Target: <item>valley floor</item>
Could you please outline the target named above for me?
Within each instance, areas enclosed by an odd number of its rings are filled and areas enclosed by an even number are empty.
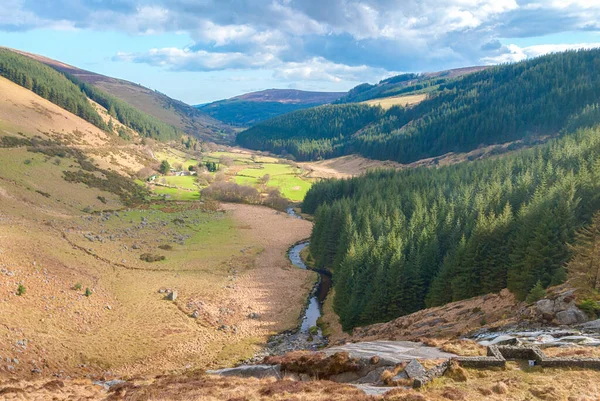
[[[307,295],[315,279],[314,273],[292,268],[286,256],[289,245],[310,235],[311,224],[268,208],[240,205],[223,205],[216,210],[200,209],[198,203],[167,203],[149,208],[91,215],[46,214],[41,206],[29,204],[0,183],[0,352],[0,378],[30,378],[40,376],[73,377],[151,374],[228,365],[251,356],[271,334],[295,327]],[[166,260],[152,263],[140,260],[142,254],[166,256]],[[165,300],[166,290],[176,290],[179,296],[173,301]],[[26,292],[17,296],[19,284]]]

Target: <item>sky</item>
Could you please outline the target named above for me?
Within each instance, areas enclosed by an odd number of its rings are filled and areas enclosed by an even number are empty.
[[[571,49],[600,47],[600,0],[2,0],[0,11],[0,45],[40,54],[91,71],[139,83],[190,104],[200,104],[253,91],[274,88],[288,88],[325,91],[345,91],[363,82],[375,83],[384,78],[404,72],[428,72],[475,65],[486,65],[519,61],[548,53]]]

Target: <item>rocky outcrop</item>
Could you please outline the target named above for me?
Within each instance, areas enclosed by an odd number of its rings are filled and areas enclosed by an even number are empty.
[[[590,320],[588,316],[580,309],[576,306],[576,299],[574,294],[575,290],[569,289],[561,292],[551,298],[548,298],[537,301],[534,305],[525,309],[523,315],[531,319],[545,324],[566,325],[574,325],[584,323]]]

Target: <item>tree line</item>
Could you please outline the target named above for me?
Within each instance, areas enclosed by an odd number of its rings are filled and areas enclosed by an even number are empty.
[[[314,184],[303,202],[303,211],[316,215],[310,248],[318,268],[330,268],[333,272],[335,293],[334,306],[345,330],[361,325],[385,321],[425,308],[500,290],[507,287],[521,299],[525,299],[538,282],[544,288],[564,281],[566,277],[565,263],[569,260],[575,232],[590,221],[594,213],[600,210],[600,127],[584,128],[543,145],[502,157],[444,167],[376,171],[350,180],[327,180]]]
[[[360,109],[368,106],[357,104],[333,105],[299,111],[275,118],[255,126],[238,136],[238,143],[247,147],[292,155],[299,160],[326,158],[356,153],[369,158],[407,163],[452,152],[467,152],[480,146],[508,142],[531,136],[555,134],[587,107],[598,102],[600,89],[600,49],[563,52],[518,63],[498,66],[438,83],[425,100],[417,105],[405,108],[397,106],[385,112],[378,108],[370,112]]]
[[[88,97],[106,108],[111,116],[127,127],[132,129],[144,136],[162,140],[172,140],[181,136],[180,132],[170,125],[163,122],[108,94],[93,86],[82,81],[71,75],[60,72],[38,61],[31,58],[6,49],[0,49],[0,75],[25,88],[32,91],[41,97],[78,116],[104,131],[110,132],[114,130],[114,126],[107,124],[88,100]]]

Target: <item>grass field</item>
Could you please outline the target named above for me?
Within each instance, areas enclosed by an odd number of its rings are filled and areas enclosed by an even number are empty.
[[[171,188],[158,186],[154,186],[153,192],[157,195],[168,195],[168,200],[183,201],[194,201],[200,199],[200,195],[199,191],[190,191],[177,188]]]
[[[210,162],[220,163],[225,158],[233,160],[230,166],[220,165],[220,171],[225,173],[228,179],[242,185],[252,186],[261,189],[260,178],[266,175],[270,176],[267,188],[278,188],[283,196],[294,202],[298,202],[303,200],[312,183],[312,178],[306,178],[304,169],[285,163],[280,159],[274,157],[257,155],[243,150],[218,151],[207,154],[197,160],[192,158],[183,151],[166,149],[155,154],[159,160],[165,159],[172,163],[181,163],[185,167],[191,164]],[[169,195],[168,199],[185,201],[201,199],[198,192],[200,189],[196,183],[196,177],[192,176],[177,177],[173,176],[159,176],[157,181],[174,188],[154,186],[153,192],[158,195]]]
[[[386,110],[394,106],[399,105],[404,107],[417,104],[421,102],[427,98],[427,94],[416,94],[412,95],[393,97],[384,98],[369,100],[362,103],[367,104],[373,106],[380,106]]]
[[[235,182],[241,185],[259,186],[260,182],[260,178],[266,175],[270,176],[267,186],[273,188],[278,188],[283,196],[293,201],[302,201],[310,188],[311,182],[300,177],[303,170],[287,164],[262,163],[259,168],[249,168],[239,171],[235,177]]]
[[[160,180],[165,179],[166,183],[171,186],[175,186],[179,188],[193,190],[199,189],[196,183],[197,178],[194,176],[167,176],[165,177],[161,177]]]

